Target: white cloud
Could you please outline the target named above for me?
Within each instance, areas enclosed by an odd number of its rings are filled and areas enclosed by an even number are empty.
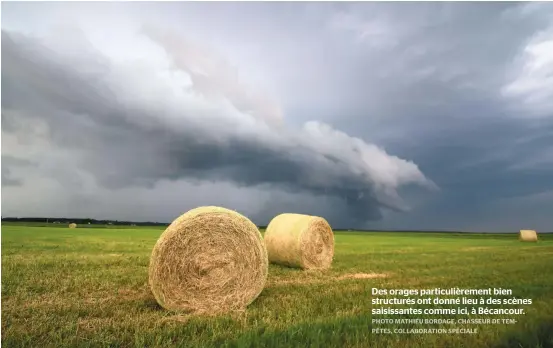
[[[550,29],[536,34],[524,48],[522,54],[522,63],[515,76],[502,90],[503,95],[519,103],[525,113],[520,116],[547,116],[551,117],[553,114],[553,38],[553,25]]]

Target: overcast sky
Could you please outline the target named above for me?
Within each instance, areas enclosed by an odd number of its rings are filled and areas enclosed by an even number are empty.
[[[334,227],[408,229],[444,229],[478,231],[513,231],[523,228],[553,231],[553,4],[508,2],[380,3],[257,3],[35,2],[5,2],[1,4],[2,36],[2,216],[47,216],[169,222],[192,207],[216,204],[236,210],[262,225],[279,212],[298,212],[326,217]]]

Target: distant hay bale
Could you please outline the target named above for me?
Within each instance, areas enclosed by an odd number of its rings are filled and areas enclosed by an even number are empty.
[[[75,223],[70,223],[68,227],[71,228],[76,228],[77,226],[77,224]]]
[[[334,235],[331,227],[325,219],[320,217],[306,215],[286,213],[277,216],[268,224],[264,237],[264,239],[268,254],[269,262],[292,267],[297,267],[305,269],[326,269],[330,267],[334,256]]]
[[[149,268],[149,285],[158,303],[166,309],[175,311],[201,313],[217,313],[243,309],[255,300],[264,288],[268,273],[268,264],[267,253],[260,233],[256,225],[247,218],[234,211],[219,207],[208,206],[193,209],[174,220],[160,236],[152,251]]]
[[[538,238],[537,234],[535,230],[520,230],[519,237],[520,240],[523,241],[533,242],[537,242]]]

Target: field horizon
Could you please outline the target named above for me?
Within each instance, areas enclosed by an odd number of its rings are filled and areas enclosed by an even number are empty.
[[[333,228],[333,232],[338,232],[385,233],[389,232],[408,233],[436,233],[459,234],[516,234],[520,231],[487,231],[483,230],[479,231],[467,230],[425,229],[374,229],[342,228]],[[165,229],[171,222],[156,222],[132,221],[107,220],[101,219],[90,219],[97,221],[107,221],[114,222],[114,224],[95,222],[88,224],[77,223],[79,228],[144,228]],[[38,220],[46,220],[47,218],[11,218],[2,218],[2,226],[18,226],[41,227],[56,227],[63,228],[71,222],[81,220],[88,220],[81,218],[58,218],[57,220],[66,220],[63,222],[58,223],[47,221],[35,221]],[[553,231],[536,231],[540,234],[553,234]],[[267,225],[257,225],[258,228],[262,230],[266,229]],[[56,219],[48,218],[51,221]]]

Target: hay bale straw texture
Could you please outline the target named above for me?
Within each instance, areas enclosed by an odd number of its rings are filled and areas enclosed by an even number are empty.
[[[69,228],[76,228],[77,226],[77,224],[75,223],[70,223],[69,226]]]
[[[219,313],[243,309],[255,300],[264,288],[268,273],[268,264],[267,253],[260,233],[256,225],[244,216],[234,211],[219,207],[209,206],[196,208],[178,217],[161,235],[153,249],[149,267],[149,281],[150,287],[158,303],[165,309],[182,312],[205,313]]]
[[[520,230],[519,237],[520,240],[523,241],[536,242],[538,241],[538,237],[536,231],[534,230]]]
[[[271,220],[265,232],[264,239],[268,254],[269,262],[293,267],[297,267],[305,269],[325,269],[330,268],[334,254],[334,235],[331,227],[325,219],[321,217],[297,214],[285,213],[277,216]]]

